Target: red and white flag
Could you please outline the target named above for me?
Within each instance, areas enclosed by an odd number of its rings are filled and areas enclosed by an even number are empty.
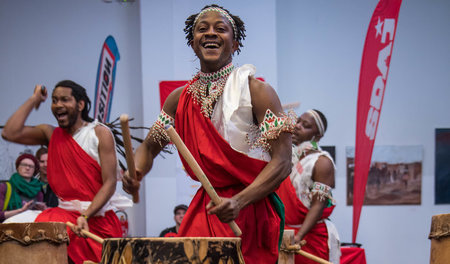
[[[353,223],[352,242],[355,243],[365,191],[377,129],[383,101],[393,47],[399,11],[402,0],[380,0],[376,7],[370,22],[366,38],[362,59],[360,75],[357,108],[356,140],[355,149],[355,159],[353,193]]]

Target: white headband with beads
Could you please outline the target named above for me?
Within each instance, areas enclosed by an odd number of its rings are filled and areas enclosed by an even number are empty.
[[[324,125],[322,121],[322,120],[319,115],[316,111],[311,109],[312,110],[308,110],[307,113],[311,114],[314,119],[319,131],[319,135],[322,136],[324,135]]]
[[[218,7],[209,7],[199,12],[194,21],[192,29],[192,32],[194,35],[194,31],[196,23],[200,16],[207,12],[212,11],[218,12],[227,18],[231,24],[233,29],[234,37],[236,40],[237,38],[237,32],[235,22],[228,12]]]

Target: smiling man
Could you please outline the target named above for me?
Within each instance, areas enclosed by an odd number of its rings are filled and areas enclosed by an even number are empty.
[[[68,247],[69,262],[80,264],[85,260],[100,261],[102,246],[94,241],[83,237],[75,236],[81,234],[81,229],[85,229],[103,238],[121,236],[120,222],[114,212],[114,208],[109,201],[115,191],[116,183],[117,162],[113,137],[108,128],[89,118],[90,102],[85,89],[73,81],[65,80],[56,84],[51,97],[52,102],[51,109],[58,123],[59,127],[43,124],[36,126],[25,126],[25,122],[31,111],[47,98],[47,91],[40,85],[36,86],[33,94],[8,120],[2,132],[2,137],[6,140],[22,144],[33,145],[48,145],[48,155],[47,178],[52,189],[59,199],[59,206],[45,210],[37,217],[36,222],[64,222],[69,221],[76,224],[74,232],[69,232],[70,243]]]
[[[271,86],[254,78],[255,66],[247,64],[236,68],[231,61],[234,53],[239,53],[245,36],[245,28],[242,20],[225,9],[216,5],[204,7],[200,12],[187,18],[185,32],[188,45],[191,46],[200,63],[200,70],[186,86],[177,89],[169,95],[158,118],[145,140],[136,150],[135,161],[139,180],[150,171],[154,159],[170,140],[164,129],[168,123],[174,126],[176,130],[222,199],[222,204],[212,204],[204,189],[200,188],[193,199],[179,229],[178,236],[205,237],[230,237],[235,235],[227,224],[234,219],[242,231],[242,251],[246,263],[273,263],[277,261],[280,231],[284,217],[283,206],[274,191],[283,180],[289,175],[291,155],[291,137],[289,133],[296,122],[283,113],[277,94]],[[124,189],[131,194],[139,188],[139,182],[132,179],[126,174],[124,178]],[[184,159],[180,156],[191,178],[198,180]]]

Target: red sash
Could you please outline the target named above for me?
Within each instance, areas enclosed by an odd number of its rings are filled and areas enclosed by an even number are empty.
[[[101,168],[97,162],[85,152],[71,136],[61,128],[57,127],[53,133],[49,145],[47,175],[49,183],[52,189],[59,198],[63,200],[70,200],[91,201],[101,187],[103,183],[101,175]],[[102,245],[90,239],[82,238],[78,237],[68,228],[70,243],[68,246],[68,255],[76,264],[81,263],[85,260],[91,260],[99,263],[101,257]],[[89,226],[89,231],[103,238],[114,237],[121,237],[121,229],[119,220],[113,211],[108,211],[104,217],[99,216],[91,217],[88,222]],[[80,214],[79,212],[75,212],[67,211],[58,207],[46,209],[36,218],[35,222],[65,222],[69,221],[75,223]]]
[[[221,136],[208,118],[203,115],[198,104],[194,103],[192,98],[185,88],[180,97],[176,114],[175,125],[177,131],[184,142],[221,197],[231,197],[241,191],[253,181],[267,164],[267,162],[251,158],[244,154],[236,151]],[[278,256],[278,243],[280,219],[267,197],[242,209],[235,220],[242,231],[242,250],[246,264],[257,263],[276,263]],[[220,237],[234,237],[233,233],[229,226],[223,223],[214,215],[207,215],[206,206],[210,199],[204,189],[200,188],[192,201],[179,229],[179,236]],[[183,164],[191,178],[198,180],[194,174],[180,154]]]
[[[282,183],[277,191],[277,193],[285,205],[285,229],[294,229],[296,234],[300,228],[291,226],[292,225],[297,225],[302,224],[309,210],[300,200],[297,196],[295,189],[289,177],[282,182]],[[328,241],[328,234],[325,222],[322,222],[315,225],[307,234],[304,238],[308,244],[302,246],[302,250],[328,260],[329,256]],[[300,255],[295,255],[295,263],[300,263],[315,264],[316,262],[308,259]],[[321,219],[325,219],[330,216],[335,206],[324,208]]]

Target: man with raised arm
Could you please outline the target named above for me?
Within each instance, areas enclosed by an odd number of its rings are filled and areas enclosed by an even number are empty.
[[[200,12],[187,18],[185,27],[186,39],[200,61],[200,70],[187,85],[176,90],[169,95],[158,118],[145,140],[137,149],[135,155],[135,164],[139,179],[151,170],[154,157],[170,142],[164,126],[172,124],[208,178],[222,200],[222,204],[213,204],[204,189],[200,188],[193,199],[179,229],[178,236],[205,237],[230,237],[235,235],[226,223],[234,220],[242,231],[242,251],[246,263],[273,263],[277,262],[280,231],[284,217],[283,206],[274,191],[289,174],[291,169],[291,137],[289,133],[296,122],[283,113],[277,94],[271,86],[254,78],[256,69],[253,65],[233,66],[232,55],[239,51],[246,33],[243,21],[225,9],[216,5],[204,7]],[[124,189],[133,194],[139,187],[139,183],[126,174],[124,178]],[[183,164],[191,178],[198,179],[181,156]]]
[[[54,127],[48,124],[43,124],[35,126],[25,126],[26,120],[32,110],[47,98],[47,91],[40,85],[36,86],[33,94],[8,120],[2,132],[2,137],[6,140],[22,144],[33,145],[48,145],[48,159],[47,176],[49,184],[59,199],[59,206],[45,210],[37,217],[36,222],[64,222],[69,221],[76,224],[73,232],[69,232],[70,243],[68,247],[69,262],[79,264],[86,260],[100,261],[102,245],[92,240],[80,236],[82,228],[104,238],[121,236],[121,230],[120,223],[115,214],[110,199],[115,191],[116,184],[117,163],[114,138],[108,128],[89,117],[90,102],[85,89],[73,81],[65,80],[56,84],[51,96],[51,110],[58,123],[58,127]]]

